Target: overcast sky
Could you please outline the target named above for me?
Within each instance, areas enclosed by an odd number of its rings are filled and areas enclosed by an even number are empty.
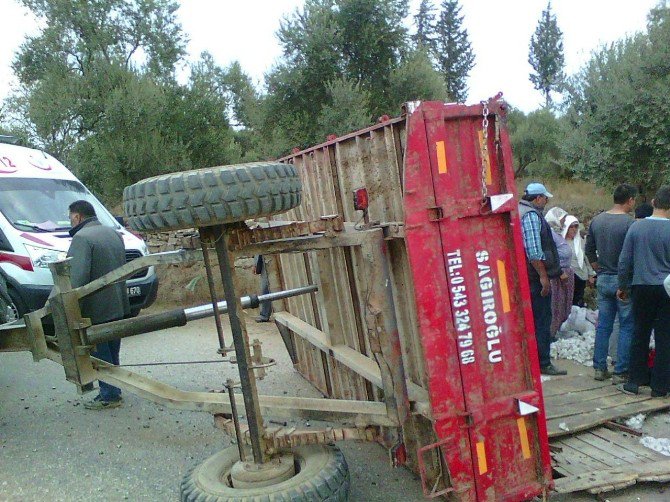
[[[546,6],[546,0],[461,0],[464,21],[476,56],[476,66],[470,73],[468,102],[477,102],[502,91],[507,101],[527,112],[540,106],[542,98],[529,81],[528,46],[542,11]],[[178,15],[184,31],[190,39],[188,49],[190,58],[196,59],[202,50],[208,50],[220,65],[226,65],[238,59],[244,70],[258,83],[263,83],[263,77],[280,55],[280,49],[275,36],[281,17],[303,5],[303,0],[182,0]],[[658,0],[553,0],[552,7],[564,36],[566,70],[569,74],[577,71],[595,48],[645,29],[647,14]],[[8,94],[13,78],[9,65],[14,53],[26,35],[36,31],[36,21],[14,0],[0,0],[0,19],[2,23],[2,42],[0,46],[0,101]],[[412,14],[416,12],[420,0],[410,0]]]

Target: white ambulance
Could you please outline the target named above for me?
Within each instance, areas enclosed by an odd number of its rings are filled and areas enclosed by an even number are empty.
[[[127,262],[148,253],[143,240],[127,231],[67,168],[53,157],[42,151],[11,144],[13,138],[0,135],[0,272],[7,285],[8,292],[12,300],[9,315],[10,320],[20,317],[27,312],[43,307],[53,286],[52,278],[48,265],[52,261],[64,258],[71,242],[68,206],[76,200],[87,200],[93,205],[100,223],[116,229],[123,238],[125,244]],[[150,267],[138,273],[126,282],[133,315],[154,302],[157,293],[158,283],[154,268]]]

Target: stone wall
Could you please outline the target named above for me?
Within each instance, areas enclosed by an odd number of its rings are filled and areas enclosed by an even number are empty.
[[[176,304],[187,306],[202,304],[210,301],[205,268],[203,261],[189,264],[167,265],[156,267],[160,282],[158,297],[158,303],[171,305]],[[182,249],[200,249],[199,233],[194,229],[165,232],[148,233],[143,236],[151,254]],[[253,273],[254,260],[250,258],[242,258],[235,261],[235,266],[240,286],[239,296],[250,294],[258,294],[260,280],[258,276]],[[219,275],[216,254],[212,252],[210,256],[214,273],[215,283],[219,299],[223,299],[223,291]]]

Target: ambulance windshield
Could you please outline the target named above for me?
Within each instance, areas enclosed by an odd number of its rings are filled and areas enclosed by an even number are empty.
[[[101,224],[115,228],[119,227],[118,223],[111,216],[98,200],[78,181],[71,180],[20,178],[4,178],[0,186],[0,211],[13,226],[20,230],[36,232],[43,232],[66,231],[70,229],[69,214],[68,208],[71,203],[78,200],[86,200],[91,203]]]

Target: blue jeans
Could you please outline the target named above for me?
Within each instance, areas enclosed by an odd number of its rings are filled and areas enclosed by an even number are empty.
[[[598,324],[596,330],[593,365],[595,370],[606,370],[609,342],[615,318],[618,312],[620,327],[617,350],[616,363],[614,373],[625,373],[629,371],[630,350],[634,326],[634,319],[631,300],[621,301],[616,298],[616,294],[618,287],[618,275],[602,274],[597,277]]]
[[[536,282],[531,280],[530,285],[531,300],[535,329],[535,333],[540,367],[545,368],[551,364],[550,356],[551,330],[552,313],[551,310],[551,294],[544,297],[541,294],[542,287],[539,281]]]
[[[119,358],[121,339],[111,341],[97,344],[96,350],[91,353],[95,357],[111,364],[118,365],[119,363]],[[99,392],[100,398],[104,401],[116,401],[121,399],[121,389],[99,380]]]

